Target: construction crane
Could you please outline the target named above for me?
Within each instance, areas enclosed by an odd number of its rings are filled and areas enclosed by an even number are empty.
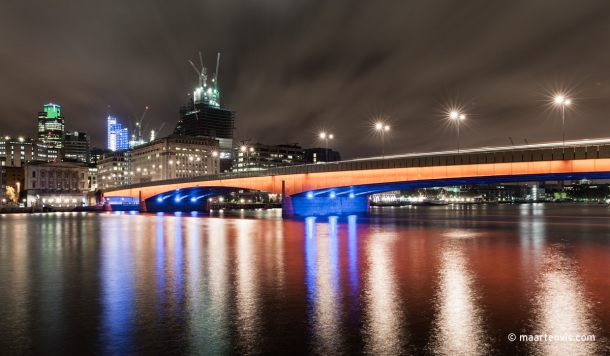
[[[156,136],[161,130],[165,126],[166,122],[163,122],[163,124],[159,126],[156,130],[151,130],[150,139],[150,141],[153,141],[156,137]]]

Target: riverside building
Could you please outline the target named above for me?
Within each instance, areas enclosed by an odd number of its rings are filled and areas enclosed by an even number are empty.
[[[220,148],[218,140],[204,137],[177,135],[169,135],[168,137],[158,138],[148,143],[135,147],[132,152],[133,162],[133,183],[140,183],[178,178],[193,177],[220,173],[220,167],[219,152]]]
[[[47,205],[61,207],[71,207],[86,205],[88,188],[87,179],[87,165],[82,163],[64,162],[29,162],[24,165],[26,198],[26,206],[43,206]]]
[[[6,166],[15,167],[21,167],[25,162],[36,161],[48,161],[57,159],[57,150],[52,150],[52,154],[50,156],[47,144],[33,139],[20,137],[18,138],[4,137],[0,139],[0,157],[5,158],[5,162]]]
[[[252,171],[264,170],[275,167],[282,167],[306,164],[305,155],[305,151],[299,146],[295,144],[275,145],[268,145],[257,143],[256,144],[244,145],[234,148],[234,157],[231,170],[235,172]]]
[[[93,180],[95,180],[98,188],[110,188],[119,186],[132,184],[133,179],[132,158],[132,153],[129,149],[124,151],[118,151],[104,154],[102,159],[97,161],[97,177]]]

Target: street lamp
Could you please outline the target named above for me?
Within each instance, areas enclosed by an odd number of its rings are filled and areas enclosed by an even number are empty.
[[[390,130],[390,126],[389,125],[385,125],[381,123],[376,123],[375,128],[375,129],[381,133],[382,139],[382,155],[383,159],[385,159],[384,146],[384,141],[385,133],[389,131]]]
[[[555,103],[561,105],[562,107],[562,121],[563,141],[563,146],[565,146],[565,106],[571,104],[571,100],[567,99],[563,96],[560,95],[555,97]]]
[[[465,119],[465,115],[463,114],[461,114],[456,111],[452,111],[449,116],[450,116],[451,119],[456,120],[458,125],[457,128],[458,148],[458,154],[460,151],[460,142],[459,138],[460,134],[460,121]]]
[[[212,153],[213,159],[213,170],[214,174],[218,173],[216,171],[216,157],[218,156],[218,152],[217,151],[213,151]]]
[[[248,151],[248,147],[244,145],[243,144],[240,148],[240,149],[245,155],[246,159],[246,163],[244,166],[244,170],[242,171],[246,171],[245,167],[248,166],[249,166],[249,151],[252,152],[253,150],[252,146]]]
[[[325,163],[328,163],[328,140],[334,138],[334,135],[332,134],[328,134],[324,132],[321,132],[319,136],[321,139],[325,141]]]

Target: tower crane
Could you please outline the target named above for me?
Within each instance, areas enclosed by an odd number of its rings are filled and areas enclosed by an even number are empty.
[[[151,130],[150,139],[150,141],[153,141],[161,130],[165,126],[166,122],[164,122],[155,130]]]

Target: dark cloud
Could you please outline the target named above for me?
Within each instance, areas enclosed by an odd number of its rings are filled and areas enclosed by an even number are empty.
[[[521,143],[525,137],[530,142],[555,140],[561,137],[561,120],[548,101],[554,91],[568,91],[576,104],[569,110],[566,126],[568,139],[607,136],[610,89],[609,47],[608,43],[610,3],[599,1],[467,1],[307,1],[303,0],[151,1],[4,1],[0,13],[0,105],[0,133],[36,135],[36,114],[47,101],[60,103],[69,128],[89,131],[96,145],[104,145],[105,117],[111,113],[127,124],[128,116],[138,116],[148,104],[151,128],[167,122],[163,134],[169,134],[177,119],[179,106],[185,104],[197,78],[187,60],[195,60],[200,50],[210,71],[214,70],[216,53],[221,51],[220,78],[222,103],[236,110],[236,138],[253,138],[266,143],[298,142],[306,146],[316,145],[316,131],[325,128],[332,129],[337,138],[334,145],[346,158],[380,153],[380,141],[369,129],[374,118],[386,118],[394,127],[386,142],[386,152],[396,153],[454,148],[456,130],[446,122],[445,110],[458,105],[469,115],[462,128],[462,146],[509,144],[508,136]]]

